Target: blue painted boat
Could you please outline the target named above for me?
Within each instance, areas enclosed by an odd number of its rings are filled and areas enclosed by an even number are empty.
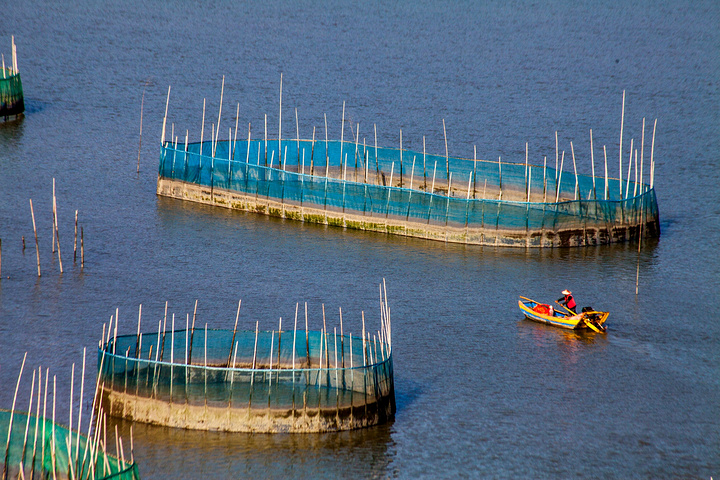
[[[519,307],[527,319],[567,329],[589,329],[599,333],[605,333],[606,329],[605,322],[609,316],[609,312],[602,312],[585,308],[583,312],[576,314],[568,310],[564,311],[557,310],[550,305],[537,302],[528,298],[520,296]]]

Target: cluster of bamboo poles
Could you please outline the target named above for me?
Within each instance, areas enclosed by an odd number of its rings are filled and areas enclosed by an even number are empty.
[[[55,178],[53,178],[52,205],[52,252],[54,255],[57,250],[57,256],[61,275],[64,272],[61,253],[59,237],[57,201],[55,185]],[[83,226],[79,226],[78,221],[78,210],[75,210],[74,221],[73,263],[77,262],[78,246],[78,232],[80,243],[80,263],[81,269],[84,268],[84,235]],[[39,248],[38,233],[35,219],[33,203],[32,199],[29,199],[36,249],[37,273],[39,278],[41,275],[40,257]],[[22,240],[22,247],[24,252],[25,246],[25,238],[23,235]],[[0,260],[1,258],[1,241],[0,239]]]
[[[638,168],[637,149],[633,149],[633,139],[629,153],[627,179],[623,194],[623,141],[625,94],[623,90],[619,152],[619,164],[618,179],[620,200],[630,197],[630,181],[634,156],[634,176],[633,197],[637,195],[639,186],[643,181],[645,122],[643,117],[639,175]],[[565,152],[559,153],[558,134],[556,130],[555,135],[555,191],[548,193],[547,156],[543,158],[543,186],[542,203],[550,202],[557,202],[561,201],[561,184]],[[360,123],[354,129],[351,121],[351,130],[355,147],[355,172],[354,181],[358,181],[358,162],[363,172],[363,184],[372,181],[365,137],[362,144],[364,154],[360,154]],[[282,145],[282,73],[280,79],[278,139],[278,168],[286,171],[287,145],[283,156]],[[345,122],[345,102],[343,102],[342,112],[339,163],[340,179],[347,181],[348,154],[343,155]],[[443,118],[446,172],[444,182],[447,189],[440,189],[438,193],[445,193],[448,197],[453,196],[452,173],[450,169],[446,126]],[[210,159],[214,159],[219,135],[224,93],[224,79],[223,75],[217,124],[212,123]],[[390,168],[390,181],[386,183],[384,173],[380,168],[377,156],[377,126],[373,125],[375,141],[375,183],[392,186],[395,173],[395,161]],[[522,200],[530,203],[532,199],[532,168],[540,166],[529,164],[527,141],[525,147],[525,194]],[[472,199],[477,198],[477,147],[474,145],[473,166],[468,175],[467,201],[472,188]],[[590,155],[593,187],[586,198],[597,200],[593,137],[590,129]],[[234,147],[237,143],[240,103],[237,107],[234,137],[232,127],[228,127],[228,143],[233,139],[233,148],[228,148],[228,161],[234,160]],[[399,188],[405,188],[406,167],[403,163],[403,132],[400,128],[400,145]],[[298,144],[297,172],[305,175],[305,151],[301,163],[299,144],[300,140],[297,107],[295,111],[296,127],[296,140]],[[581,199],[574,145],[570,142],[575,180],[573,200]],[[649,175],[649,189],[654,187],[654,145],[657,122],[656,118],[653,130]],[[609,200],[610,179],[608,171],[606,146],[603,146],[604,160],[604,200]],[[267,151],[268,139],[267,114],[265,114],[264,131],[265,154],[264,165],[274,168],[274,149],[268,164]],[[429,174],[426,159],[425,136],[423,136],[423,189],[427,191]],[[202,163],[206,109],[206,99],[203,99],[203,109],[200,139],[200,160]],[[325,132],[326,152],[324,177],[330,177],[330,161],[327,151],[328,136],[327,117],[325,113]],[[166,130],[170,91],[169,86],[160,144],[166,145]],[[502,158],[498,157],[499,186],[497,200],[503,200],[502,185]],[[310,175],[316,175],[314,162],[315,128],[314,126],[309,171]],[[437,165],[435,161],[430,192],[436,194]],[[179,139],[175,134],[172,122],[170,142],[176,150]],[[412,161],[409,189],[413,188],[416,154]],[[190,131],[186,130],[185,147],[187,152]],[[251,122],[248,126],[248,146],[251,139]],[[487,179],[482,198],[486,198]],[[461,197],[465,189],[456,189]],[[246,163],[249,163],[249,148]]]
[[[168,333],[168,302],[166,302],[163,319],[158,321],[157,343],[149,346],[146,360],[162,363],[168,363],[165,353],[166,334],[170,336],[170,364],[235,368],[236,364],[238,345],[236,338],[242,300],[238,303],[232,339],[228,349],[227,360],[219,365],[208,365],[207,336],[208,322],[204,324],[205,338],[203,362],[193,363],[193,349],[198,302],[196,299],[191,322],[189,313],[186,314],[185,339],[184,358],[175,359],[175,314],[171,315]],[[381,310],[381,328],[373,334],[366,330],[364,312],[362,312],[363,367],[384,361],[390,356],[392,345],[392,333],[385,279],[379,287]],[[281,316],[277,330],[271,329],[271,348],[269,358],[269,369],[273,370],[273,359],[276,358],[275,369],[290,368],[294,369],[303,364],[310,368],[313,364],[310,354],[307,302],[305,302],[305,334],[306,341],[305,362],[300,361],[296,344],[299,303],[296,304],[293,333],[292,362],[286,365],[281,365],[280,355],[283,330]],[[143,335],[141,331],[142,303],[139,307],[135,351],[131,357],[131,346],[124,352],[116,352],[119,317],[119,309],[110,317],[109,324],[104,323],[101,342],[103,352],[138,359],[143,359]],[[343,324],[342,307],[339,308],[340,359],[337,358],[338,327],[332,327],[335,346],[335,361],[331,367],[329,342],[330,332],[327,326],[324,303],[322,306],[323,322],[319,357],[317,363],[321,368],[345,368],[344,328]],[[252,369],[261,369],[258,361],[257,342],[260,321],[256,321]],[[354,368],[353,359],[350,355],[350,368]],[[275,348],[275,336],[277,332],[277,348]],[[349,333],[348,337],[351,342],[353,337]]]
[[[11,38],[11,46],[12,64],[11,68],[9,72],[11,76],[18,74],[17,59],[17,52],[16,45],[14,41],[14,34]],[[7,71],[6,69],[4,55],[5,54],[1,54],[2,59],[2,63],[3,79],[7,78],[8,69]]]
[[[71,375],[68,433],[65,439],[65,445],[58,445],[56,438],[56,413],[57,379],[55,374],[52,378],[52,412],[51,421],[48,425],[49,368],[46,367],[43,380],[43,367],[38,367],[33,373],[21,458],[19,465],[19,478],[24,479],[27,468],[26,460],[30,460],[29,478],[35,478],[36,473],[42,478],[52,478],[56,480],[58,476],[70,479],[90,479],[101,478],[126,469],[134,464],[134,451],[132,426],[130,430],[130,456],[127,462],[122,439],[115,425],[115,456],[117,463],[112,467],[109,455],[109,447],[107,437],[107,416],[98,402],[101,386],[99,376],[96,382],[84,446],[81,445],[86,357],[86,348],[83,352],[80,395],[76,424],[73,419],[75,371],[75,363],[72,364]],[[10,416],[4,459],[2,480],[6,480],[8,475],[12,427],[19,388],[27,356],[25,352],[16,385]],[[35,392],[37,378],[37,398],[35,405],[33,439],[29,438]],[[42,471],[36,472],[37,454],[43,471],[46,467],[46,455],[50,456],[50,472]],[[66,449],[67,459],[59,460],[59,450]],[[47,433],[51,434],[49,445],[44,441]],[[40,445],[38,445],[38,433],[42,431]],[[42,398],[42,415],[39,413]],[[32,452],[30,456],[30,442],[32,442]],[[101,462],[98,466],[98,460],[102,454]]]

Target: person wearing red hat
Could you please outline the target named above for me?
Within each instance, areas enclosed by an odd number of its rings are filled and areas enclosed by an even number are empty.
[[[557,301],[563,304],[566,308],[576,314],[576,303],[572,295],[572,292],[566,289],[562,291],[563,297],[559,298]]]

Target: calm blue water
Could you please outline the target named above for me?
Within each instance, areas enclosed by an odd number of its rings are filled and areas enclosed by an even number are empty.
[[[312,327],[319,328],[321,302],[333,313],[342,306],[346,331],[360,331],[360,311],[379,323],[377,284],[386,277],[393,316],[397,409],[395,422],[378,428],[328,435],[231,435],[134,425],[135,454],[143,478],[423,477],[700,478],[720,477],[720,328],[714,308],[720,298],[720,6],[715,2],[551,3],[430,3],[285,2],[238,4],[231,2],[64,2],[28,0],[2,6],[0,49],[9,59],[11,34],[15,34],[28,111],[23,120],[0,125],[0,237],[2,241],[2,278],[0,282],[0,407],[9,408],[22,356],[28,351],[28,368],[48,365],[59,380],[58,412],[67,417],[71,363],[80,366],[84,346],[93,353],[104,323],[120,308],[120,333],[134,332],[140,302],[147,330],[162,317],[165,300],[171,313],[184,317],[199,298],[199,321],[230,329],[238,299],[242,297],[241,326],[273,328],[279,317],[292,318],[296,302],[308,301]],[[626,89],[625,166],[631,137],[640,141],[642,118],[647,116],[645,162],[654,119],[658,118],[655,179],[663,232],[660,240],[637,244],[572,250],[532,251],[459,246],[298,223],[156,198],[155,189],[161,127],[168,84],[172,86],[168,130],[199,141],[203,97],[207,99],[207,125],[217,121],[222,74],[226,81],[221,132],[227,132],[239,102],[242,137],[251,121],[254,139],[262,136],[265,113],[271,133],[277,132],[279,77],[283,72],[283,133],[294,138],[297,107],[301,137],[324,136],[324,113],[331,138],[339,139],[342,108],[371,144],[376,123],[380,145],[396,146],[402,128],[404,147],[421,150],[424,135],[429,152],[444,153],[442,121],[446,122],[450,154],[471,157],[476,144],[479,158],[522,162],[527,141],[532,163],[554,162],[556,129],[562,151],[574,144],[580,172],[590,173],[589,128],[593,129],[596,162],[607,144],[610,175],[617,176],[622,91]],[[548,300],[570,287],[580,304],[611,311],[608,335],[579,335],[524,321],[516,308],[518,294]],[[51,251],[51,179],[56,178],[64,275]],[[73,218],[77,208],[85,233],[85,270],[72,262]],[[39,232],[42,277],[37,279],[29,198],[33,200]],[[136,174],[141,97],[146,84],[140,174]],[[635,273],[640,260],[640,294],[635,297]],[[26,405],[30,381],[25,379],[20,397]],[[86,381],[94,382],[92,359]],[[127,438],[130,425],[120,421]]]

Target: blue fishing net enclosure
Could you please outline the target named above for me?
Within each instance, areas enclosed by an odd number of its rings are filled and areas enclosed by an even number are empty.
[[[157,333],[110,337],[98,350],[99,375],[104,395],[104,408],[111,414],[143,422],[195,429],[259,432],[304,432],[344,430],[383,423],[394,415],[395,407],[391,341],[389,322],[384,322],[383,327],[373,335],[364,331],[364,337],[342,334],[336,329],[326,332],[302,330],[278,331],[239,331],[201,328],[177,330],[166,328]]]
[[[162,146],[159,168],[158,194],[310,221],[468,243],[526,246],[555,246],[600,244],[637,238],[643,228],[642,236],[659,236],[659,216],[654,188],[641,181],[582,175],[545,166],[472,160],[337,141],[286,140],[248,140],[183,144],[167,142]],[[191,191],[192,186],[201,187],[200,193]]]

